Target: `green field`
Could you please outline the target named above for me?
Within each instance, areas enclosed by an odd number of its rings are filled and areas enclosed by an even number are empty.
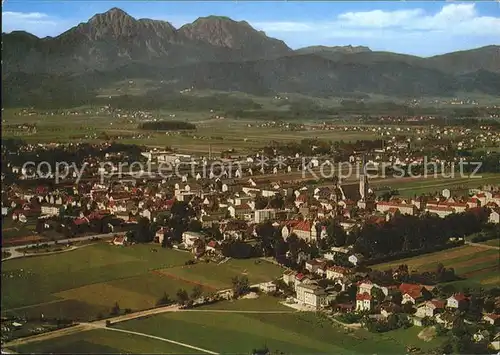
[[[402,264],[407,264],[410,270],[415,270],[420,272],[436,270],[438,264],[441,263],[446,267],[450,267],[454,268],[456,274],[465,279],[456,284],[473,286],[492,287],[497,286],[500,281],[498,274],[500,270],[498,251],[478,246],[467,246],[469,245],[433,253],[422,255],[411,258],[399,260],[372,266],[372,268],[379,270],[387,270]]]
[[[197,130],[190,132],[166,132],[144,131],[136,128],[142,119],[130,118],[119,118],[98,112],[88,113],[83,112],[78,115],[48,115],[41,112],[30,116],[26,115],[21,116],[17,115],[20,110],[5,110],[3,114],[4,125],[31,124],[37,124],[37,130],[33,133],[26,132],[21,129],[2,130],[2,138],[18,137],[30,142],[56,142],[65,143],[78,141],[83,142],[98,142],[104,140],[100,135],[104,132],[109,135],[113,136],[122,143],[145,145],[153,147],[161,147],[170,146],[182,151],[195,152],[208,152],[209,148],[215,153],[232,148],[239,152],[251,151],[266,145],[272,140],[288,142],[306,138],[316,138],[332,140],[341,140],[375,139],[379,137],[377,132],[337,131],[292,131],[286,130],[282,127],[270,127],[265,121],[261,122],[229,119],[216,119],[210,118],[210,112],[169,112],[161,111],[153,113],[154,117],[169,120],[184,120],[196,124]],[[175,118],[171,118],[170,114],[175,114]]]
[[[216,303],[202,306],[196,308],[196,310],[229,310],[236,311],[234,310],[247,311],[295,311],[291,308],[281,304],[282,299],[261,294],[258,298],[254,299],[244,299],[225,301],[220,301]]]
[[[433,178],[431,173],[426,179],[404,180],[400,182],[396,181],[389,184],[392,189],[396,189],[401,196],[408,197],[429,193],[440,192],[444,189],[450,189],[456,194],[468,194],[468,190],[471,188],[476,188],[485,184],[500,184],[500,174],[488,173],[486,174],[482,174],[480,178],[475,177],[473,178],[464,177],[446,178],[441,177]]]
[[[175,354],[186,353],[186,348],[181,346],[135,335],[96,329],[51,340],[26,344],[12,349],[22,353],[35,353],[72,354],[99,354],[140,353]]]
[[[247,275],[251,281],[258,282],[271,280],[280,275],[280,267],[264,262],[256,264],[254,260],[232,261],[219,265],[203,263],[188,267],[197,273],[184,275],[178,270],[188,270],[184,263],[192,258],[190,253],[183,252],[147,245],[137,245],[130,247],[118,247],[103,243],[93,245],[59,254],[9,260],[2,263],[2,313],[39,317],[42,313],[47,318],[57,317],[81,320],[95,319],[99,314],[106,316],[117,301],[121,309],[129,308],[134,311],[154,307],[159,298],[165,293],[174,299],[178,289],[185,289],[189,294],[196,285],[202,285],[203,291],[210,292],[218,289],[231,287],[231,278],[237,275]],[[158,251],[152,253],[153,248]]]
[[[406,345],[414,345],[424,349],[429,349],[439,345],[438,339],[427,344],[417,338],[419,329],[408,329],[382,335],[369,333],[365,331],[348,332],[341,329],[312,313],[274,314],[262,314],[220,313],[194,312],[179,312],[155,316],[146,319],[136,320],[118,324],[118,328],[167,338],[224,354],[235,353],[245,354],[250,352],[253,348],[268,347],[273,351],[282,351],[286,353],[340,353],[345,354],[404,353]]]
[[[159,273],[183,280],[190,281],[194,283],[217,288],[230,288],[232,284],[231,281],[235,276],[247,276],[249,280],[250,284],[254,284],[269,281],[282,275],[282,269],[274,264],[257,259],[236,260],[232,259],[225,263],[220,265],[214,264],[200,264],[170,268],[163,270],[158,270]]]
[[[489,246],[500,247],[500,239],[491,239],[493,240],[483,241],[485,242],[480,242],[480,244],[488,245]]]

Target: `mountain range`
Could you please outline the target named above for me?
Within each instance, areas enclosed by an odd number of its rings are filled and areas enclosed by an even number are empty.
[[[490,46],[426,58],[394,53],[373,51],[363,46],[341,46],[335,47],[315,46],[292,50],[283,41],[269,37],[264,32],[256,30],[244,21],[237,22],[225,17],[212,16],[200,18],[177,29],[168,22],[148,19],[136,19],[116,7],[106,12],[93,16],[88,22],[82,23],[55,37],[39,38],[22,30],[2,34],[3,56],[3,83],[4,103],[20,102],[19,95],[37,96],[46,94],[47,90],[79,93],[92,92],[113,82],[140,78],[162,81],[164,90],[179,90],[189,87],[227,91],[239,91],[256,94],[267,94],[279,92],[299,93],[314,96],[340,96],[351,93],[371,93],[395,96],[447,96],[462,92],[469,92],[500,95],[500,46]]]

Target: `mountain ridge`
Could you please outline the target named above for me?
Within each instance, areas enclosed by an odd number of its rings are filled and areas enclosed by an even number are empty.
[[[2,32],[3,50],[3,74],[6,79],[2,84],[9,94],[20,93],[40,84],[37,75],[46,82],[56,82],[70,90],[81,91],[72,87],[84,83],[87,90],[95,90],[115,80],[145,77],[163,77],[172,83],[167,91],[196,86],[200,88],[258,93],[293,92],[325,96],[356,92],[401,96],[452,95],[459,91],[500,94],[500,46],[492,45],[470,50],[449,53],[426,58],[398,53],[375,51],[363,46],[313,46],[292,50],[282,41],[255,29],[247,21],[236,21],[226,17],[216,16],[201,17],[177,29],[167,21],[135,18],[119,8],[113,8],[108,11],[92,16],[87,22],[83,22],[54,37],[40,38],[25,31],[14,31],[8,34]],[[25,78],[27,83],[14,79]]]

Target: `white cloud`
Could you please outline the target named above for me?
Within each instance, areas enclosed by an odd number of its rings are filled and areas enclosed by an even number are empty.
[[[365,12],[350,12],[339,15],[338,19],[343,26],[359,27],[382,28],[399,26],[413,20],[424,13],[422,9],[414,9],[412,10],[400,10],[391,12],[387,12],[380,10],[376,10]]]
[[[431,34],[441,33],[447,37],[464,35],[469,36],[500,36],[500,16],[479,16],[474,3],[470,4],[445,4],[440,11],[434,14],[429,14],[420,8],[405,10],[388,11],[378,10],[359,12],[348,12],[340,14],[333,21],[313,22],[262,22],[252,24],[257,28],[269,32],[278,34],[289,32],[307,32],[307,35],[314,35],[323,38],[335,38],[360,36],[364,38],[368,38],[377,36],[386,38],[397,37],[402,38],[419,36],[419,34]]]
[[[22,30],[41,36],[58,34],[59,30],[64,28],[65,23],[44,13],[32,12],[27,13],[6,11],[7,12],[2,12],[2,32],[10,32],[16,30]]]

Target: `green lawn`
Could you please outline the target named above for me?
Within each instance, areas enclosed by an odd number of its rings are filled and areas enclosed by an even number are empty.
[[[418,179],[411,181],[405,180],[407,181],[395,182],[390,184],[391,188],[397,189],[401,196],[409,197],[413,197],[413,196],[427,193],[440,192],[444,189],[460,189],[461,192],[467,194],[469,188],[476,188],[484,184],[491,183],[491,184],[500,183],[500,174],[486,173],[488,174],[482,174],[481,178],[471,178],[465,177],[461,178],[457,176],[456,178],[443,178],[439,177],[435,178],[430,174],[426,179]]]
[[[407,264],[411,270],[418,270],[419,272],[432,271],[436,269],[440,262],[446,267],[452,267],[457,275],[466,279],[452,283],[460,286],[477,287],[494,287],[500,279],[496,276],[500,270],[498,259],[498,250],[488,249],[483,247],[467,245],[434,253],[426,254],[414,257],[381,264],[373,265],[372,268],[379,270],[385,270],[396,267],[402,264]]]
[[[151,252],[151,246],[145,245],[138,245],[131,247],[118,247],[103,243],[60,254],[9,260],[2,263],[2,312],[10,309],[43,303],[60,299],[76,299],[86,304],[103,306],[101,300],[109,298],[121,293],[121,289],[131,289],[128,294],[145,295],[150,304],[153,297],[156,301],[166,291],[172,291],[181,285],[189,290],[190,285],[172,281],[152,273],[153,269],[166,268],[183,264],[192,257],[189,253],[184,253],[156,247],[157,252]],[[107,295],[101,291],[114,290],[114,294]],[[51,308],[57,308],[54,303]]]
[[[285,306],[279,302],[284,300],[278,298],[265,295],[260,295],[259,298],[253,299],[243,299],[227,301],[221,301],[213,304],[197,307],[196,310],[230,310],[253,311],[288,311],[293,312],[295,309]]]
[[[178,354],[192,352],[192,350],[181,346],[153,339],[143,337],[136,335],[110,331],[101,329],[97,329],[46,341],[29,343],[12,349],[20,353],[33,353],[72,354],[131,354],[135,353]]]
[[[329,321],[319,318],[314,313],[270,314],[214,313],[202,312],[180,312],[154,316],[146,319],[136,320],[118,324],[118,328],[125,329],[167,338],[225,354],[234,353],[246,354],[254,348],[267,346],[273,351],[282,351],[286,353],[332,353],[343,354],[404,353],[406,345],[413,345],[428,349],[436,346],[439,342],[424,343],[417,338],[417,329],[400,330],[394,333],[374,334],[363,331],[349,332],[332,325]]]
[[[232,260],[232,259],[227,262],[219,265],[213,263],[203,264],[203,263],[187,266],[183,266],[161,270],[162,273],[185,280],[187,280],[217,289],[228,288],[232,285],[231,281],[234,276],[247,276],[251,284],[270,281],[282,275],[283,269],[277,265],[257,259]]]
[[[192,258],[192,254],[148,245],[137,245],[129,247],[116,247],[103,242],[80,249],[59,254],[9,260],[2,263],[2,314],[13,314],[21,316],[38,317],[42,314],[47,318],[68,318],[76,320],[85,320],[95,319],[98,315],[107,316],[114,304],[118,303],[122,310],[128,308],[134,311],[155,307],[158,300],[166,293],[171,299],[175,299],[178,289],[184,289],[190,294],[196,285],[202,284],[202,291],[211,292],[217,289],[231,287],[231,278],[238,275],[247,275],[252,283],[272,280],[282,274],[281,268],[273,264],[259,260],[231,260],[221,265],[201,263],[184,267],[184,263]],[[153,247],[158,252],[150,252]]]

